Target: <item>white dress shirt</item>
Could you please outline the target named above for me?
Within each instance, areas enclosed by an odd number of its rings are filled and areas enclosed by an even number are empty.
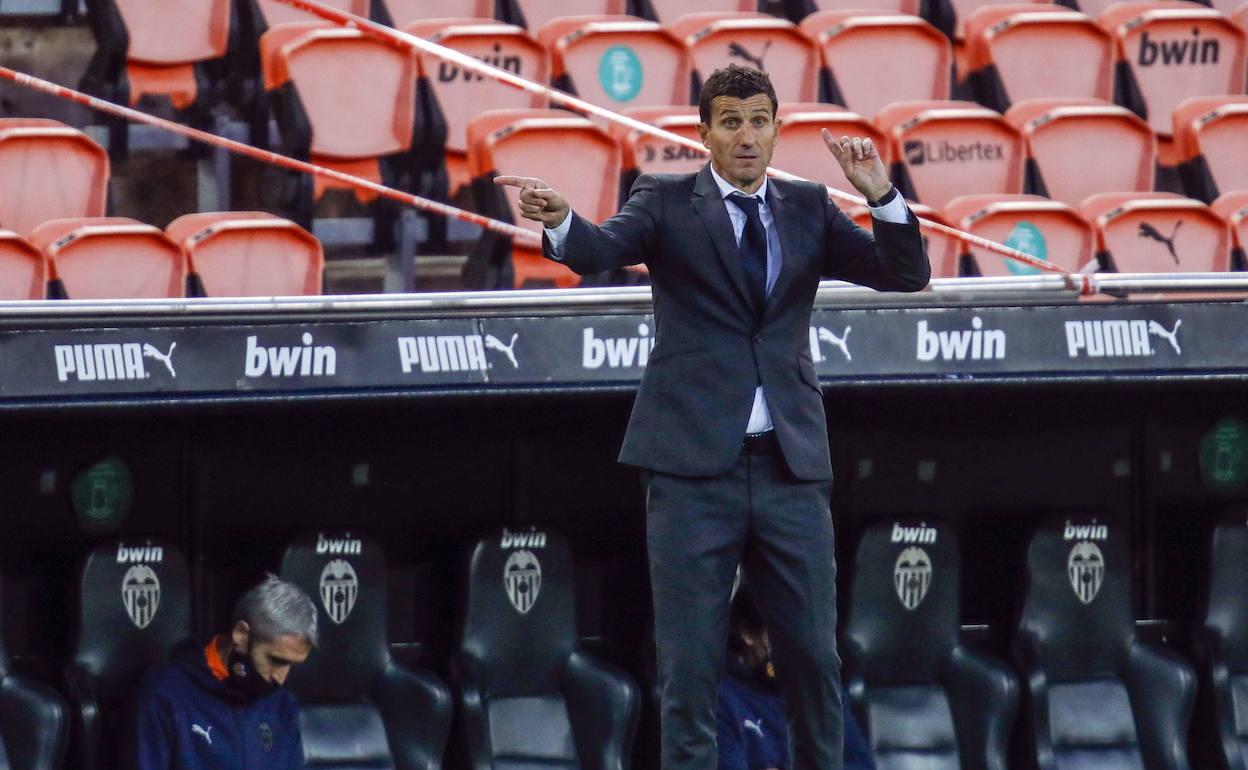
[[[767,244],[767,263],[766,292],[770,293],[779,274],[783,257],[777,228],[766,197],[769,180],[764,176],[763,182],[753,196],[760,199],[759,214],[766,234]],[[762,386],[760,384],[755,390],[752,408],[746,428],[746,433],[759,433],[771,430],[773,425]],[[869,207],[872,216],[883,221],[901,224],[908,222],[908,209],[901,196],[896,194],[890,202],[878,207]],[[550,243],[550,254],[557,259],[571,226],[572,217],[570,212],[560,225],[554,228],[546,227],[544,232]],[[725,200],[724,204],[732,224],[736,241],[739,246],[747,219],[745,213],[737,206]],[[726,198],[733,193],[746,194],[721,177],[712,164],[709,169],[722,197]]]

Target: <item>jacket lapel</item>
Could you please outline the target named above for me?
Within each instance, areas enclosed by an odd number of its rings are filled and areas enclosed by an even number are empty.
[[[754,307],[750,294],[740,252],[735,240],[732,223],[707,163],[698,174],[691,199],[692,206],[698,214],[710,236],[716,251],[732,279],[743,301],[757,315],[758,309]]]
[[[787,196],[774,179],[770,179],[768,183],[767,203],[778,231],[781,250],[780,272],[770,293],[764,313],[764,323],[784,305],[784,298],[795,276],[799,272],[803,256],[798,248],[799,234],[796,215],[791,209]]]

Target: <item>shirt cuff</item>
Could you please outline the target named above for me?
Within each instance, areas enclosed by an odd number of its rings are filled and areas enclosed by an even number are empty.
[[[882,221],[898,224],[905,224],[910,221],[908,207],[895,186],[875,205],[869,205],[870,212],[873,217]]]
[[[543,232],[550,245],[549,252],[551,257],[557,260],[561,257],[560,253],[563,245],[569,233],[572,221],[572,212],[570,211],[561,224],[554,228],[544,227]]]

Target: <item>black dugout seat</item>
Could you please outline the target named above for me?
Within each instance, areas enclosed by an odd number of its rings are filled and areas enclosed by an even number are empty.
[[[0,633],[0,768],[7,770],[57,770],[62,766],[68,729],[66,709],[61,697],[48,687],[14,674]]]
[[[392,659],[388,641],[388,597],[384,555],[377,542],[352,532],[303,533],[287,548],[282,563],[282,577],[304,589],[318,607],[319,646],[302,665],[292,669],[288,682],[301,703],[301,728],[307,767],[328,770],[353,770],[357,768],[392,768],[396,770],[433,770],[440,767],[449,732],[452,709],[449,690],[430,673],[406,669]]]
[[[1020,688],[1006,665],[959,643],[959,546],[953,530],[932,520],[888,519],[868,528],[857,547],[843,650],[845,660],[847,705],[858,713],[880,767],[892,770],[1005,770],[1010,731],[1017,714]]]
[[[73,724],[69,765],[77,770],[103,770],[120,766],[119,755],[140,680],[147,670],[163,662],[174,646],[191,635],[191,596],[188,566],[183,553],[166,542],[153,539],[126,539],[98,545],[90,552],[81,570],[78,591],[77,636],[66,672]]]
[[[1189,766],[1185,745],[1193,708],[1196,682],[1192,668],[1178,656],[1137,637],[1132,614],[1131,569],[1127,528],[1105,517],[1071,516],[1046,520],[1032,536],[1027,553],[1025,598],[1014,648],[1027,685],[1024,702],[1027,767],[1068,770],[1186,770]]]
[[[1193,760],[1204,759],[1198,766],[1228,770],[1248,770],[1248,604],[1245,600],[1245,590],[1248,586],[1248,508],[1239,505],[1222,516],[1212,533],[1210,570],[1206,604],[1195,634],[1201,693],[1193,749],[1202,751],[1203,757],[1193,756]]]
[[[639,691],[626,675],[578,650],[572,557],[566,539],[555,533],[531,528],[519,531],[499,530],[477,542],[468,564],[467,589],[460,645],[452,663],[464,741],[473,770],[530,770],[562,768],[584,770],[623,770],[628,767],[638,715]]]

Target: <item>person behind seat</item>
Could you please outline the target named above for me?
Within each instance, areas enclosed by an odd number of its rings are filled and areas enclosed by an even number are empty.
[[[743,587],[735,594],[730,611],[730,632],[725,676],[719,685],[717,714],[718,770],[789,770],[788,731],[784,698],[776,679],[769,638],[762,618],[749,593]],[[844,721],[844,770],[877,770],[869,746],[850,709],[842,710]]]
[[[127,765],[130,770],[301,770],[304,764],[297,703],[292,693],[281,688],[292,667],[305,661],[317,643],[317,610],[311,599],[295,585],[271,575],[241,597],[234,611],[231,630],[206,641],[188,640],[176,648],[169,663],[149,674],[142,687]]]

